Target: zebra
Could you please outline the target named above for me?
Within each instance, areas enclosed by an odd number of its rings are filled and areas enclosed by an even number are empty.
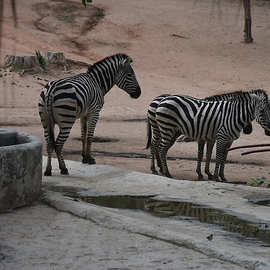
[[[95,160],[91,154],[91,145],[96,125],[99,115],[104,103],[104,97],[113,86],[116,85],[129,94],[131,98],[137,99],[141,94],[141,90],[134,71],[130,64],[134,61],[127,54],[115,54],[97,62],[90,66],[87,72],[73,76],[49,82],[41,92],[38,105],[41,122],[44,129],[44,135],[46,140],[48,157],[46,169],[43,175],[50,176],[52,168],[51,162],[52,152],[55,151],[58,159],[59,167],[61,174],[68,175],[69,173],[64,160],[62,150],[65,143],[70,133],[72,127],[76,120],[80,117],[81,128],[82,150],[82,163],[95,164]],[[54,131],[55,123],[59,128],[59,133],[55,141]]]
[[[179,136],[182,135],[197,141],[204,140],[217,142],[216,165],[214,175],[215,180],[227,181],[224,175],[224,167],[227,156],[227,152],[233,141],[239,138],[241,130],[255,119],[266,131],[270,131],[270,108],[266,92],[261,89],[239,93],[235,98],[225,101],[209,101],[198,99],[193,97],[177,95],[172,95],[163,98],[157,106],[155,115],[156,125],[152,126],[153,135],[151,144],[159,156],[162,174],[168,177],[171,177],[167,166],[166,157],[168,150]]]
[[[203,176],[201,170],[201,164],[203,157],[205,143],[207,142],[207,150],[206,155],[205,172],[208,176],[208,180],[212,180],[213,176],[210,172],[210,163],[213,149],[215,142],[215,140],[208,140],[206,141],[202,139],[198,141],[198,155],[197,166],[196,171],[198,175],[198,180],[203,180]],[[211,96],[204,98],[204,100],[209,101],[223,101],[230,100],[236,97],[242,93],[241,91],[233,91],[235,92],[230,92]],[[253,130],[252,123],[250,122],[243,127],[243,133],[246,134],[251,134]],[[183,137],[178,141],[189,141],[190,141],[190,139]]]
[[[157,151],[157,147],[152,147],[151,140],[152,135],[152,131],[151,126],[155,126],[156,136],[160,136],[158,130],[155,117],[157,107],[163,98],[170,96],[170,94],[163,94],[153,99],[148,108],[147,119],[147,129],[148,139],[146,149],[151,147],[151,169],[153,174],[158,174],[155,168],[155,156],[159,166],[161,169],[161,163]],[[206,157],[205,172],[208,176],[208,179],[210,180],[214,177],[210,172],[210,164],[212,153],[213,148],[215,141],[207,140],[207,152]],[[198,175],[198,180],[203,180],[203,176],[201,172],[201,164],[203,157],[205,141],[201,139],[198,142],[198,153],[197,166],[196,171]],[[241,91],[235,91],[231,92],[210,96],[203,99],[209,101],[214,101],[229,100],[242,93]],[[243,129],[243,134],[252,134],[252,123],[248,123]],[[187,142],[193,141],[193,139],[188,138],[184,135],[182,135],[176,140],[180,142],[184,141]]]

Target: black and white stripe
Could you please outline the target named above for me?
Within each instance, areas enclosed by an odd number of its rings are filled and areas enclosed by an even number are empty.
[[[141,95],[141,90],[136,78],[135,74],[131,66],[132,60],[130,57],[124,54],[116,54],[100,61],[89,67],[87,72],[75,76],[53,81],[48,83],[40,94],[39,109],[40,118],[44,129],[44,133],[47,144],[48,161],[45,175],[51,175],[51,158],[53,150],[55,150],[58,158],[60,170],[62,174],[69,174],[65,164],[62,152],[63,146],[69,135],[72,127],[76,119],[80,117],[81,123],[82,149],[83,163],[95,164],[95,160],[91,155],[91,145],[95,128],[99,115],[104,103],[104,96],[115,84],[129,94],[131,98],[137,98]],[[55,123],[59,126],[59,133],[55,141],[54,130]]]
[[[203,176],[201,170],[201,165],[203,157],[205,144],[206,142],[207,146],[206,158],[205,167],[205,172],[207,175],[209,180],[213,179],[213,175],[210,172],[210,164],[213,148],[215,143],[216,142],[211,140],[205,141],[201,139],[201,140],[198,141],[198,153],[197,166],[196,171],[198,175],[198,180],[202,180]],[[235,92],[230,92],[222,94],[215,95],[207,97],[203,100],[210,101],[222,101],[231,100],[238,97],[238,96],[242,94],[242,92],[240,91],[233,91]],[[251,134],[253,129],[252,124],[253,123],[248,123],[247,125],[243,127],[243,133],[246,134]],[[178,137],[178,141],[192,141],[188,138],[186,138],[183,134],[183,137],[179,139]]]
[[[161,167],[159,156],[157,152],[157,148],[152,147],[151,143],[151,131],[152,131],[151,127],[154,126],[156,127],[154,130],[157,130],[157,127],[155,116],[156,116],[156,110],[159,104],[163,98],[170,96],[169,94],[163,94],[153,99],[148,108],[148,137],[147,148],[151,147],[151,169],[153,174],[157,174],[155,167],[155,157],[157,160],[158,166]],[[198,140],[198,155],[197,166],[196,171],[198,175],[198,180],[204,179],[201,171],[201,163],[203,158],[204,148],[206,142],[203,140]],[[213,175],[210,172],[210,164],[212,153],[213,148],[215,141],[207,140],[207,152],[206,157],[205,172],[208,176],[208,179],[212,179]],[[229,100],[234,98],[243,92],[239,91],[236,91],[234,92],[230,92],[222,94],[207,97],[203,100],[210,101],[216,101]],[[243,129],[243,134],[251,134],[252,130],[252,124],[248,123]],[[184,141],[187,142],[193,141],[193,139],[188,138],[184,135],[182,135],[176,140],[180,142]],[[157,136],[159,136],[159,132],[158,134]]]
[[[152,127],[153,135],[148,137],[153,149],[151,152],[160,160],[157,160],[162,169],[163,174],[170,177],[167,166],[166,157],[168,149],[172,146],[176,139],[180,135],[184,135],[192,140],[201,141],[217,141],[217,153],[215,173],[214,176],[216,180],[220,177],[222,181],[225,181],[224,172],[224,166],[227,156],[227,149],[231,146],[232,142],[240,136],[240,131],[255,119],[261,126],[267,130],[270,128],[270,111],[267,94],[262,90],[255,90],[248,92],[242,92],[234,99],[227,101],[207,101],[185,96],[171,95],[162,99],[156,107],[155,116],[155,123],[151,122],[151,115],[148,110],[148,124]]]

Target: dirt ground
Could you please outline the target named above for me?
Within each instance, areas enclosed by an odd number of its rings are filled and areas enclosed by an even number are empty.
[[[10,5],[10,1],[5,1],[1,53],[1,63],[7,54],[16,55],[33,55],[37,49],[43,52],[51,50],[63,52],[67,58],[85,62],[92,63],[115,53],[122,52],[131,56],[134,61],[133,66],[142,89],[142,96],[137,100],[132,100],[124,92],[114,87],[105,99],[105,103],[95,136],[108,142],[95,142],[93,146],[97,163],[113,165],[132,170],[150,173],[150,160],[144,157],[150,153],[144,149],[146,142],[146,125],[145,120],[147,107],[153,98],[162,93],[170,93],[185,94],[201,98],[207,96],[232,90],[262,88],[269,91],[270,79],[269,55],[270,25],[269,21],[270,3],[257,0],[252,4],[254,44],[243,44],[243,11],[238,1],[196,0],[180,0],[112,1],[100,0],[83,7],[80,1],[57,1],[29,0],[23,2],[17,1],[18,28],[14,27]],[[2,67],[0,78],[0,127],[26,131],[43,139],[43,133],[37,110],[37,103],[42,86],[49,81],[85,71],[86,67],[74,64],[70,70],[66,71],[61,67],[50,70],[46,73],[16,73]],[[241,151],[233,151],[229,155],[225,173],[229,181],[251,182],[251,178],[269,177],[270,165],[268,153],[240,156]],[[178,160],[169,160],[168,164],[174,178],[192,180],[197,178],[195,171],[197,150],[197,143],[176,143],[169,152],[169,157],[178,157]],[[81,160],[80,129],[77,121],[65,146],[65,159]],[[262,129],[254,123],[254,132],[249,136],[243,135],[233,145],[261,143],[270,143]]]

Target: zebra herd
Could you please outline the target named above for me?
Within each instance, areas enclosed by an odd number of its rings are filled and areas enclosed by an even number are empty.
[[[267,94],[263,89],[244,92],[240,91],[210,97],[203,99],[181,95],[162,95],[153,99],[148,108],[147,117],[147,130],[148,137],[147,146],[151,151],[151,167],[152,173],[157,174],[155,167],[155,159],[162,175],[171,177],[167,164],[167,152],[176,140],[189,140],[198,142],[198,154],[197,169],[198,179],[202,179],[201,166],[205,143],[207,144],[207,150],[205,172],[209,178],[218,181],[227,181],[224,174],[224,169],[228,151],[233,141],[240,137],[241,130],[248,135],[253,131],[251,122],[255,119],[265,131],[267,135],[270,130],[270,106]],[[61,174],[68,174],[62,152],[64,144],[76,119],[80,117],[81,127],[82,149],[82,162],[94,165],[95,161],[91,154],[91,145],[96,124],[104,102],[104,95],[115,85],[127,92],[131,98],[139,98],[141,90],[131,65],[132,59],[124,54],[116,54],[100,61],[89,67],[87,72],[75,76],[49,82],[40,94],[39,113],[47,145],[48,160],[44,175],[49,176],[52,169],[51,160],[53,151],[55,151],[58,159]],[[216,164],[214,175],[210,174],[209,166],[213,147],[216,142]],[[59,128],[59,133],[55,141],[54,128],[57,124]]]

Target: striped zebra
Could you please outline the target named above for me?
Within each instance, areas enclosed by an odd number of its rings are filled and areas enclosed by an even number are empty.
[[[151,169],[153,174],[158,174],[155,167],[155,158],[157,159],[158,165],[161,170],[161,163],[159,157],[158,150],[158,146],[153,147],[151,143],[152,131],[151,127],[156,126],[153,130],[157,133],[153,136],[160,136],[155,117],[156,117],[156,110],[159,104],[163,98],[170,96],[170,94],[163,94],[153,99],[148,108],[148,122],[147,126],[148,132],[148,139],[146,149],[150,147],[151,149]],[[196,171],[198,175],[198,180],[202,180],[203,176],[201,172],[201,163],[203,158],[204,148],[206,141],[202,140],[198,140],[198,153],[197,166]],[[207,140],[207,150],[205,168],[205,172],[208,176],[209,181],[213,176],[210,172],[210,164],[212,153],[213,148],[215,141]],[[229,100],[242,93],[241,91],[235,91],[233,92],[225,93],[207,97],[203,100],[210,101],[216,101]],[[243,134],[252,134],[252,123],[248,123],[243,129]],[[193,139],[188,138],[184,135],[182,135],[176,140],[180,142],[184,141],[187,142],[193,141]],[[155,141],[159,144],[160,142],[157,138]]]
[[[226,181],[224,174],[224,168],[227,155],[227,150],[231,145],[233,141],[239,138],[241,130],[255,119],[265,130],[270,130],[270,107],[268,101],[268,95],[261,89],[252,91],[239,93],[235,98],[226,101],[207,101],[187,96],[171,95],[162,99],[156,107],[155,122],[152,127],[153,137],[149,139],[156,156],[158,163],[161,167],[162,174],[168,177],[171,177],[167,166],[166,157],[168,150],[179,136],[183,135],[199,142],[202,140],[207,141],[217,142],[216,164],[214,176],[215,180]],[[150,118],[149,125],[153,124]]]
[[[205,172],[207,175],[209,180],[213,180],[213,176],[210,172],[210,163],[213,149],[215,142],[215,140],[208,140],[206,141],[202,139],[198,141],[198,153],[197,166],[196,171],[198,175],[198,180],[203,180],[203,176],[201,170],[201,163],[203,158],[205,143],[207,143],[206,161],[205,166]],[[209,101],[221,101],[232,100],[233,98],[237,98],[243,92],[239,91],[236,91],[232,92],[226,93],[210,96],[205,98],[204,100]],[[243,127],[243,133],[246,134],[251,134],[253,129],[251,121]],[[190,139],[186,138],[182,136],[182,141],[190,141]]]
[[[81,126],[82,150],[82,163],[95,164],[95,160],[91,155],[91,145],[95,128],[99,115],[104,103],[104,97],[115,84],[129,94],[131,98],[137,98],[141,95],[141,90],[136,78],[134,71],[131,66],[132,60],[130,57],[124,54],[117,54],[106,58],[96,63],[89,67],[87,72],[75,76],[49,82],[42,91],[40,95],[39,105],[39,113],[44,131],[44,135],[46,140],[48,157],[47,166],[43,175],[50,176],[52,167],[51,162],[52,152],[55,151],[58,159],[59,167],[61,174],[69,174],[65,164],[62,151],[64,144],[70,133],[71,129],[77,118],[80,118]],[[54,131],[55,123],[59,128],[59,133],[55,141]]]

